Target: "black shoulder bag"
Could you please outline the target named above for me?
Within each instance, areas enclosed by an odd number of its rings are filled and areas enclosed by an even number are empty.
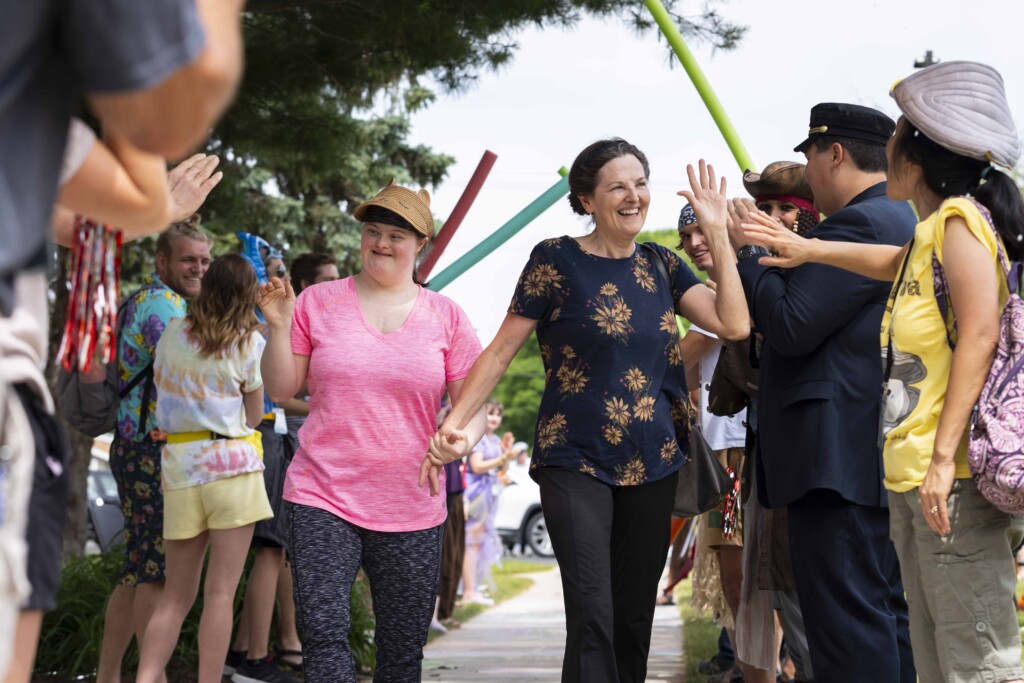
[[[733,481],[712,450],[703,436],[699,422],[691,415],[688,432],[676,422],[676,437],[679,444],[688,443],[687,459],[680,471],[673,508],[673,516],[691,518],[719,507],[724,499],[733,489]],[[671,282],[665,265],[659,253],[652,247],[645,245],[651,251],[655,267],[659,271],[671,298]]]

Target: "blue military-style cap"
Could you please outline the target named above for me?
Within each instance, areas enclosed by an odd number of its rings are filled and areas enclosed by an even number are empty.
[[[794,152],[805,153],[815,138],[823,136],[858,139],[884,146],[895,130],[895,122],[890,117],[879,111],[872,108],[854,104],[840,103],[820,103],[811,108],[808,137],[795,148]]]

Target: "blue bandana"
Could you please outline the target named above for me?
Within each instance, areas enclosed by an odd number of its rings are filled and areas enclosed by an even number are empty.
[[[697,218],[693,209],[689,203],[686,203],[681,210],[678,222],[678,229],[698,222]]]

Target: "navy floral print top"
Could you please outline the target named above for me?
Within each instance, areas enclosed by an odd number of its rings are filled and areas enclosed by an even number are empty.
[[[687,391],[675,314],[675,301],[700,280],[672,251],[654,243],[638,244],[630,258],[604,258],[587,253],[574,238],[566,236],[537,244],[520,278],[508,312],[538,321],[537,334],[547,379],[539,410],[531,472],[540,467],[572,468],[612,485],[638,485],[656,481],[674,472],[683,464],[687,443],[677,443],[676,424],[686,434]],[[661,257],[671,283],[671,292],[654,259]]]

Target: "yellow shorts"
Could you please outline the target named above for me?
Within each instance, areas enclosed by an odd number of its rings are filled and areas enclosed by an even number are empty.
[[[163,537],[168,540],[183,540],[193,538],[210,529],[233,529],[274,517],[268,500],[264,483],[263,472],[250,472],[190,487],[164,491],[164,522]]]
[[[742,496],[742,490],[736,502],[736,527],[733,535],[729,538],[725,538],[723,532],[723,523],[722,506],[707,512],[707,546],[712,549],[731,546],[742,547],[743,543]],[[741,475],[745,458],[745,448],[731,448],[714,451],[723,467],[731,467],[738,478]]]

